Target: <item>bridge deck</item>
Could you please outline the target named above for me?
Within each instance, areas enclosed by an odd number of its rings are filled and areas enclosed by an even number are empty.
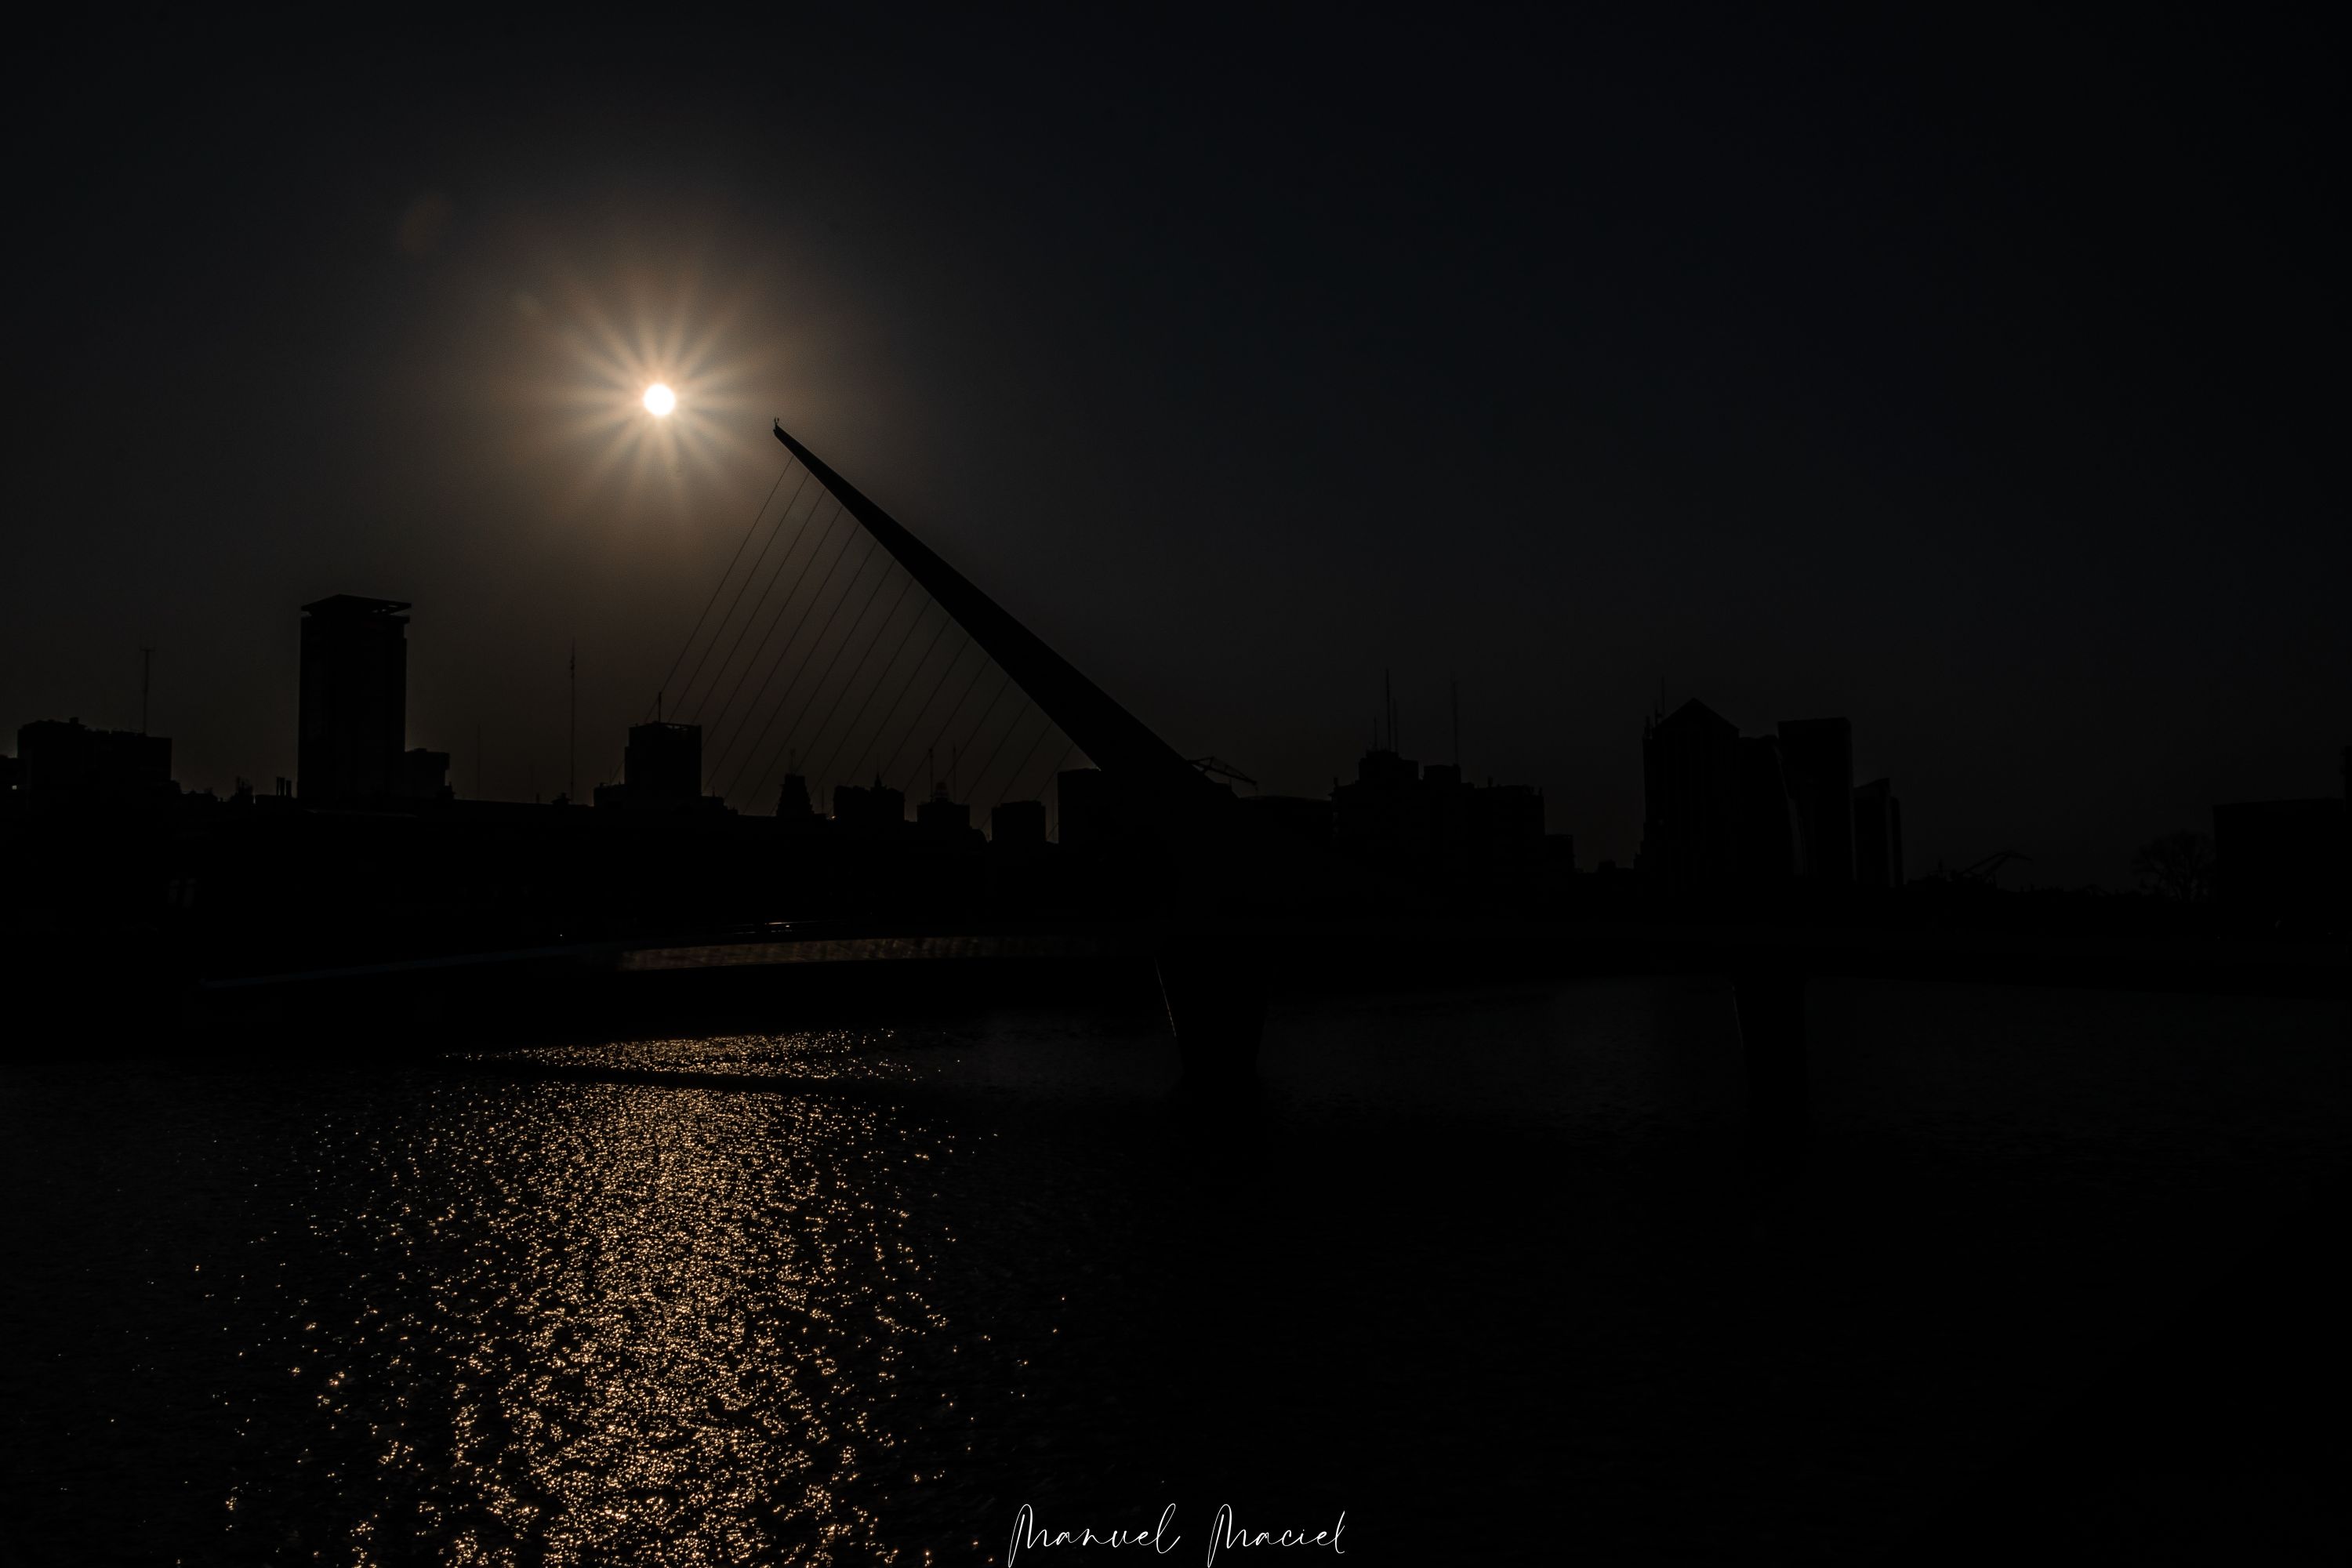
[[[2306,996],[2352,996],[2352,943],[2339,938],[2275,941],[1610,923],[1381,921],[1321,922],[908,924],[818,920],[656,937],[433,956],[312,971],[208,978],[205,990],[230,990],[459,967],[569,962],[630,973],[818,963],[1150,957],[1172,941],[1228,943],[1276,966],[1323,971],[1359,963],[1411,978],[1417,963],[1441,973],[1461,967],[1572,975],[1788,971],[1810,978],[2030,984],[2164,992],[2198,991]]]

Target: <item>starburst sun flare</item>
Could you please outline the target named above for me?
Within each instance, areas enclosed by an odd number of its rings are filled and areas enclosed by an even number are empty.
[[[776,394],[758,289],[749,281],[715,289],[699,263],[688,256],[649,269],[623,269],[593,279],[558,258],[544,264],[548,279],[539,291],[516,294],[516,310],[532,343],[528,396],[550,416],[531,422],[529,441],[561,468],[565,509],[615,508],[641,531],[649,503],[684,528],[700,509],[731,496],[774,460],[764,444],[766,403]]]

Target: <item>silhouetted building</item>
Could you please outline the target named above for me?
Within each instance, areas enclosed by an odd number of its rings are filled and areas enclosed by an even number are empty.
[[[1790,795],[1778,736],[1742,737],[1738,742],[1740,773],[1739,868],[1743,885],[1761,897],[1773,898],[1785,893],[1795,874],[1798,833],[1794,804]]]
[[[991,809],[990,835],[992,844],[1007,847],[1040,847],[1045,844],[1046,834],[1046,815],[1044,803],[1038,800],[1003,801]]]
[[[1573,834],[1550,832],[1544,837],[1541,854],[1541,867],[1547,879],[1557,882],[1572,876],[1577,871]]]
[[[633,804],[643,805],[689,805],[701,797],[702,732],[699,725],[670,722],[633,725],[625,752],[624,782],[629,786]]]
[[[945,784],[936,786],[932,797],[919,804],[916,816],[918,833],[926,839],[945,842],[961,842],[974,838],[975,831],[971,825],[971,805],[950,799]]]
[[[22,774],[20,759],[15,755],[0,756],[0,796],[14,795],[19,790]]]
[[[886,785],[877,777],[871,786],[836,785],[833,793],[833,820],[843,829],[860,834],[899,833],[907,826],[904,792]]]
[[[1328,850],[1335,836],[1335,812],[1332,801],[1308,797],[1261,795],[1240,798],[1239,808],[1243,818],[1260,841],[1287,844],[1304,850]]]
[[[814,828],[819,822],[804,776],[794,771],[785,775],[781,784],[776,810],[778,820],[792,831],[805,831]]]
[[[1532,785],[1500,785],[1495,782],[1461,790],[1470,803],[1470,840],[1467,844],[1467,867],[1483,876],[1505,871],[1513,877],[1527,875],[1543,864],[1543,795]]]
[[[1110,777],[1096,768],[1059,772],[1055,781],[1058,813],[1057,837],[1063,846],[1077,849],[1093,849],[1133,837],[1139,827],[1133,803]]]
[[[1844,887],[1854,881],[1853,749],[1851,725],[1843,717],[1802,721],[1783,721],[1778,726],[1783,774],[1795,808],[1797,869],[1801,879],[1816,885]]]
[[[1856,787],[1853,794],[1853,813],[1855,879],[1860,888],[1890,890],[1904,884],[1900,803],[1892,791],[1891,781],[1882,778]]]
[[[1360,758],[1356,780],[1335,785],[1332,795],[1336,835],[1342,843],[1376,864],[1400,868],[1416,865],[1434,854],[1433,826],[1429,798],[1423,788],[1419,763],[1386,747],[1373,746]]]
[[[86,728],[77,718],[65,721],[37,721],[22,726],[17,732],[19,790],[28,800],[38,803],[82,802],[124,805],[163,799],[171,794],[171,742],[167,737]]]
[[[1695,698],[1666,717],[1648,722],[1643,734],[1644,825],[1635,866],[1677,898],[1714,893],[1735,885],[1741,868],[1742,748],[1737,727]]]
[[[1851,729],[1845,719],[1783,721],[1773,735],[1742,737],[1732,723],[1694,700],[1645,727],[1643,747],[1645,821],[1637,868],[1676,900],[1736,894],[1742,900],[1771,901],[1786,896],[1799,879],[1813,886],[1847,887],[1854,883],[1858,852],[1867,858],[1866,884],[1892,888],[1902,881],[1899,809],[1884,780],[1856,791],[1852,784]],[[1857,851],[1857,813],[1869,812],[1869,843]]]
[[[2254,924],[2334,927],[2347,924],[2347,802],[2341,798],[2319,798],[2220,805],[2213,809],[2216,894],[2223,907],[2233,916]]]
[[[444,800],[452,798],[454,793],[447,778],[451,758],[448,752],[416,748],[402,752],[400,775],[395,794],[408,800]]]
[[[339,595],[302,606],[297,785],[302,798],[315,803],[374,799],[399,795],[404,768],[405,676],[407,603]]]
[[[624,755],[624,777],[621,784],[598,785],[593,795],[597,807],[673,812],[709,805],[701,793],[702,734],[699,725],[657,721],[631,726]]]
[[[1352,858],[1389,877],[1423,883],[1509,880],[1534,874],[1541,860],[1545,807],[1542,795],[1528,785],[1465,784],[1458,764],[1421,764],[1385,747],[1375,746],[1361,755],[1355,781],[1333,785],[1330,834]]]

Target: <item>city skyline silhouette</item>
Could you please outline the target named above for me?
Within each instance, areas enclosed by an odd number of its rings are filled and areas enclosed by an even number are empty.
[[[502,799],[563,790],[568,658],[578,645],[581,723],[614,774],[621,731],[776,472],[766,422],[780,414],[961,563],[1004,562],[995,591],[1160,730],[1284,791],[1323,790],[1364,729],[1373,671],[1395,671],[1407,739],[1441,732],[1458,679],[1465,731],[1497,775],[1535,782],[1592,858],[1629,862],[1639,843],[1641,720],[1696,695],[1750,729],[1811,711],[1853,717],[1864,775],[1912,780],[1907,825],[1920,868],[2018,848],[2048,883],[2124,885],[2132,851],[2221,800],[2328,794],[2352,659],[2329,585],[2350,569],[2315,462],[2336,319],[2322,281],[2339,270],[2299,148],[2325,143],[2293,48],[2200,54],[2154,23],[2109,60],[2100,36],[2048,28],[2031,51],[1911,24],[1857,33],[1659,32],[1598,22],[1542,30],[1509,60],[1465,42],[1420,73],[1421,110],[1391,116],[1396,44],[1276,28],[1244,61],[1067,37],[811,24],[777,47],[806,68],[774,92],[761,49],[682,29],[616,63],[593,26],[493,96],[478,85],[539,41],[487,37],[467,63],[402,44],[341,67],[331,93],[299,69],[269,74],[226,114],[190,103],[184,59],[234,42],[163,27],[88,46],[214,173],[198,187],[137,136],[92,126],[76,164],[37,176],[58,300],[28,324],[50,395],[29,400],[11,493],[10,579],[43,587],[0,636],[0,731],[51,716],[131,727],[142,645],[156,646],[153,715],[194,786],[294,772],[289,605],[352,590],[429,606],[412,689],[417,737]],[[1192,80],[1227,82],[1233,107],[1162,146]],[[660,446],[637,395],[666,374],[682,396]],[[2140,81],[2197,81],[2196,111],[2167,114]],[[1285,109],[1305,81],[1323,113]]]
[[[2334,1562],[2345,1539],[2346,1293],[2330,1265],[2352,1176],[2352,546],[2332,468],[2343,357],[2340,48],[2316,18],[1936,6],[1848,16],[1698,5],[1559,9],[1076,9],[77,16],[27,57],[12,102],[18,366],[0,497],[0,1552],[11,1564],[1066,1564],[1154,1560],[1873,1565]]]

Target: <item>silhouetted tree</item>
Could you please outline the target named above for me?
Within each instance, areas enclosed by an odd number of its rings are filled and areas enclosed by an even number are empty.
[[[2185,829],[2159,837],[2141,847],[2135,856],[2131,869],[2144,889],[2160,898],[2181,902],[2199,902],[2210,897],[2213,891],[2214,862],[2211,840],[2205,835]]]

